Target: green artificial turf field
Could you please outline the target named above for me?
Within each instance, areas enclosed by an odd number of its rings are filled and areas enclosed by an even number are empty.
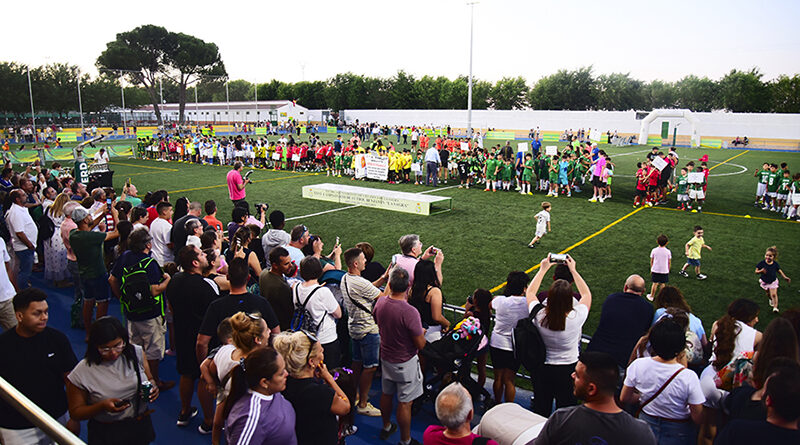
[[[756,182],[753,173],[764,162],[787,162],[792,172],[800,168],[800,153],[701,149],[678,149],[680,166],[707,153],[711,170],[707,200],[702,214],[674,211],[675,198],[672,194],[668,206],[635,210],[632,206],[635,166],[650,151],[646,146],[604,147],[616,166],[612,199],[602,203],[588,203],[591,191],[567,197],[547,198],[540,192],[528,197],[514,192],[485,192],[480,189],[458,189],[453,180],[436,188],[406,184],[355,181],[312,173],[254,170],[247,191],[248,203],[267,202],[272,210],[281,209],[289,219],[286,230],[301,222],[326,242],[325,253],[329,252],[337,235],[346,249],[361,241],[369,241],[376,249],[375,259],[386,266],[392,254],[400,252],[397,242],[401,234],[418,233],[426,247],[432,244],[444,251],[443,292],[448,303],[463,305],[468,294],[480,287],[502,292],[501,285],[510,270],[530,270],[549,252],[570,252],[593,293],[594,302],[584,333],[593,333],[599,319],[601,306],[606,295],[621,290],[626,277],[634,272],[645,277],[649,291],[649,254],[659,233],[668,235],[673,256],[671,283],[679,287],[707,329],[732,300],[741,297],[752,298],[762,306],[759,328],[763,330],[773,317],[753,270],[768,246],[777,245],[780,253],[778,260],[787,276],[800,280],[800,224],[782,219],[778,214],[753,207]],[[209,166],[115,158],[111,164],[118,191],[129,176],[142,195],[148,190],[167,189],[172,202],[182,196],[202,202],[213,198],[219,206],[218,218],[227,223],[231,209],[224,177],[231,167]],[[362,207],[342,209],[345,205],[301,198],[301,186],[326,182],[411,192],[424,192],[453,198],[453,211],[428,217]],[[681,277],[677,274],[685,259],[683,245],[691,238],[693,225],[703,225],[706,241],[714,251],[703,251],[702,270],[709,277],[705,282]],[[552,202],[552,230],[535,249],[527,249],[535,224],[533,217],[544,200]],[[781,279],[779,294],[781,309],[800,306],[799,284],[788,285]],[[485,147],[506,142],[489,140]]]

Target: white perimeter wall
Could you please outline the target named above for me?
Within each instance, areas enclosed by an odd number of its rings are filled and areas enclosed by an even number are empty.
[[[552,111],[530,110],[517,111],[473,110],[472,115],[473,128],[479,129],[492,128],[500,130],[524,130],[526,134],[529,129],[538,127],[543,131],[564,131],[565,129],[596,128],[604,132],[639,133],[641,121],[635,119],[635,112],[597,111]],[[796,140],[800,139],[800,114],[714,113],[694,113],[699,120],[698,133],[701,137],[714,137],[733,138],[737,136],[747,136],[751,138],[771,138]],[[344,110],[346,123],[352,123],[357,119],[361,122],[375,122],[387,125],[412,125],[451,126],[455,128],[467,128],[467,112],[463,110]],[[690,127],[687,121],[680,119],[656,119],[651,125],[649,131],[651,135],[660,134],[662,121],[670,121],[670,136],[675,125],[683,122],[678,128],[678,135],[690,136]]]

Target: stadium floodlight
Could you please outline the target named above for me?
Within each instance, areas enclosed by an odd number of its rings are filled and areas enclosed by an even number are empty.
[[[34,146],[38,141],[38,135],[36,131],[35,117],[34,104],[32,92],[32,88],[30,72],[30,67],[26,65],[27,71],[27,75],[29,90],[31,107],[33,136],[34,142]]]
[[[473,62],[473,40],[474,18],[474,6],[479,3],[476,1],[466,3],[470,8],[470,48],[469,67],[468,90],[468,102],[467,107],[468,111],[467,122],[467,134],[468,138],[472,139],[472,101],[473,79],[473,74],[472,70]]]

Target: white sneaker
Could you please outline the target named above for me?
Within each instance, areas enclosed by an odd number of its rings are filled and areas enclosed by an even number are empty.
[[[596,197],[593,197],[587,201],[591,202],[597,202],[597,198]]]
[[[646,296],[646,298],[650,301],[654,301],[654,299],[651,293],[648,293]]]
[[[368,401],[365,407],[356,406],[357,413],[363,415],[371,417],[378,417],[382,415],[379,409],[375,407]]]

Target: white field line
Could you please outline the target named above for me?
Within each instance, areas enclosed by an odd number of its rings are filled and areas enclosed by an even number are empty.
[[[315,213],[287,218],[286,217],[285,221],[289,221],[313,217],[344,210],[360,207],[362,207],[358,205],[349,205],[351,206],[346,206]],[[418,194],[425,194],[434,192],[441,191],[457,187],[459,186],[455,185],[440,188],[436,188],[417,193]]]

